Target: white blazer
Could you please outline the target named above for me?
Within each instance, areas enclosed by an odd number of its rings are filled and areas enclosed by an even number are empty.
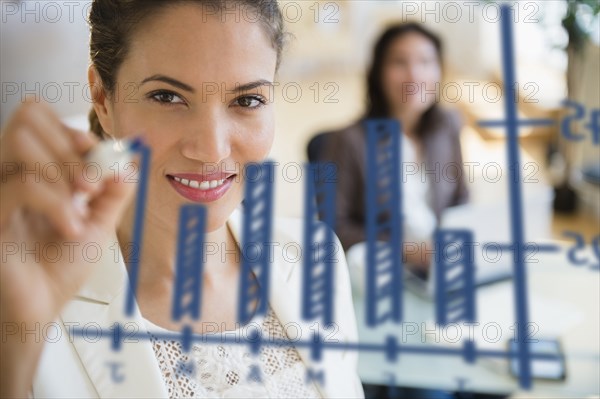
[[[72,398],[100,397],[105,398],[132,397],[147,398],[166,398],[168,394],[150,340],[125,339],[119,352],[111,349],[111,338],[95,339],[99,328],[108,329],[116,322],[123,324],[130,322],[128,331],[146,332],[145,325],[137,305],[133,317],[125,317],[124,310],[126,293],[127,273],[122,259],[115,259],[112,251],[109,256],[104,256],[98,269],[73,300],[69,302],[54,325],[42,328],[46,341],[32,388],[33,397]],[[290,256],[285,257],[282,248],[301,248],[303,223],[298,219],[275,219],[272,240],[279,245],[274,252],[274,259],[270,273],[270,304],[282,324],[295,323],[300,326],[302,341],[311,339],[315,328],[310,321],[306,322],[301,318],[302,257],[296,262],[291,262]],[[324,350],[321,360],[317,362],[311,360],[310,348],[296,348],[307,368],[318,374],[322,369],[324,378],[323,385],[318,378],[314,380],[320,394],[324,397],[365,397],[357,373],[357,352],[345,350]],[[337,260],[335,276],[334,315],[339,331],[334,335],[320,327],[320,336],[339,340],[340,344],[357,341],[357,331],[347,267],[342,248],[336,237]],[[236,209],[227,222],[237,242],[241,242],[241,212]],[[73,328],[87,328],[87,337],[74,337],[67,333]],[[122,377],[122,382],[114,382],[112,374],[113,367],[116,371],[117,381]]]

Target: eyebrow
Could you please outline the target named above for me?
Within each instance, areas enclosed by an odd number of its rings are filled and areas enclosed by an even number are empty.
[[[259,80],[247,83],[243,85],[236,84],[236,88],[232,91],[236,92],[240,92],[247,91],[263,86],[273,86],[273,83],[269,81],[264,79]]]
[[[156,74],[144,79],[140,85],[144,84],[151,81],[157,81],[166,83],[186,91],[193,93],[195,92],[195,89],[191,86],[176,79],[166,76],[167,75]]]
[[[140,86],[148,82],[153,81],[157,81],[166,83],[183,90],[194,94],[196,90],[191,86],[185,83],[178,80],[165,75],[160,74],[156,74],[144,79],[140,84]],[[241,85],[236,82],[235,88],[229,92],[240,92],[247,91],[263,86],[273,86],[273,83],[267,80],[263,79],[258,80]]]

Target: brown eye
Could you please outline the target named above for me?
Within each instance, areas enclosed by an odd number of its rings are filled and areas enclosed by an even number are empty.
[[[174,95],[169,93],[161,93],[156,96],[159,101],[162,102],[167,102],[169,103],[173,101]]]
[[[240,106],[244,108],[251,108],[249,109],[257,108],[263,105],[264,105],[265,102],[261,97],[257,96],[245,96],[236,100],[236,103]]]
[[[172,92],[166,91],[157,91],[159,92],[155,92],[150,95],[151,99],[159,103],[164,104],[173,104],[184,103],[184,101],[176,94]]]

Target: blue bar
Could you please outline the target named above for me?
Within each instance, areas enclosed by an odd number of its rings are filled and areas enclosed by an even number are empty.
[[[402,197],[400,191],[401,167],[401,142],[400,123],[393,119],[366,120],[365,125],[367,133],[367,156],[366,213],[367,217],[366,292],[366,324],[372,328],[391,319],[398,324],[402,321],[403,268],[402,257]],[[389,221],[380,224],[379,219],[380,214],[388,214]],[[386,303],[390,308],[383,314],[379,311]],[[383,284],[376,283],[382,276],[387,281]],[[382,180],[389,182],[385,186],[381,185]],[[383,233],[388,237],[384,240],[380,237]]]
[[[244,216],[242,236],[242,260],[240,280],[240,290],[238,308],[238,322],[247,323],[255,315],[265,315],[268,309],[269,287],[269,274],[271,250],[272,246],[271,240],[272,228],[274,169],[274,165],[271,161],[258,164],[248,164],[245,169],[245,179]],[[256,313],[252,310],[253,301],[257,301]]]
[[[475,304],[475,287],[474,244],[473,233],[468,230],[440,230],[435,231],[435,286],[436,320],[438,324],[442,326],[452,323],[456,323],[461,321],[474,322],[476,317]],[[446,247],[451,245],[460,249],[460,257],[446,259]],[[454,274],[451,281],[448,277],[448,274],[451,270]],[[457,285],[461,288],[458,290],[452,289]]]
[[[148,175],[150,167],[151,152],[150,148],[137,141],[132,150],[140,154],[140,163],[139,180],[136,198],[136,207],[134,219],[133,238],[133,254],[128,265],[129,277],[129,285],[126,298],[125,309],[125,314],[132,317],[135,307],[135,302],[139,272],[139,266],[142,249],[142,245],[146,204],[148,181]]]
[[[334,164],[320,164],[305,164],[306,178],[305,182],[304,243],[305,254],[303,258],[303,290],[302,315],[305,320],[313,320],[320,317],[325,326],[333,324],[334,272],[337,248],[334,239],[335,220],[336,170]],[[317,215],[321,217],[321,221],[317,221]]]
[[[184,315],[189,314],[194,321],[200,319],[204,255],[204,242],[206,218],[206,210],[204,206],[193,204],[183,206],[180,210],[176,265],[172,309],[172,316],[174,320],[179,321]]]

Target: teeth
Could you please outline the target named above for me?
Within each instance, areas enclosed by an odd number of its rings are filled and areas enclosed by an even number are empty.
[[[192,188],[201,190],[205,191],[206,190],[215,188],[219,186],[223,185],[226,179],[199,182],[194,180],[190,180],[177,177],[173,177],[174,180],[184,185]]]

